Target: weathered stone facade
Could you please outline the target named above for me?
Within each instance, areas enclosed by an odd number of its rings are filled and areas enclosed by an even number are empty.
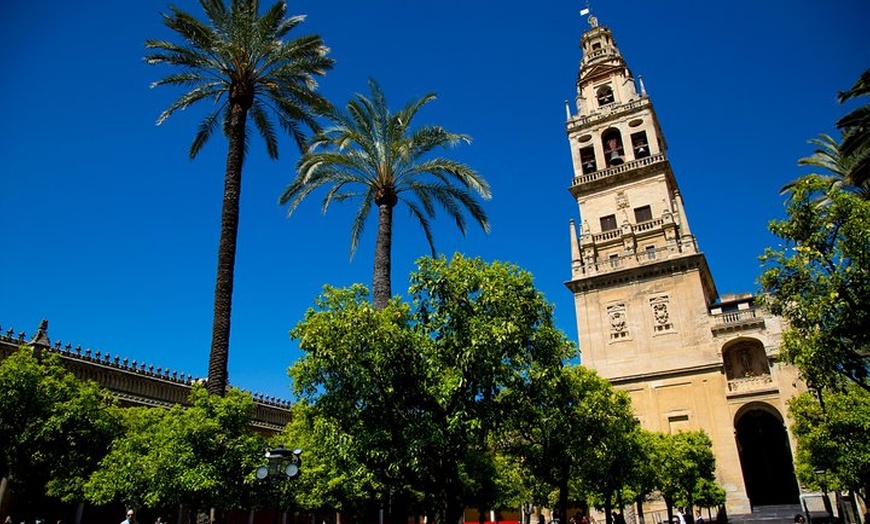
[[[731,513],[748,513],[754,505],[797,503],[798,493],[790,451],[795,447],[786,424],[786,401],[804,389],[794,368],[778,360],[782,322],[756,306],[751,294],[719,296],[707,262],[690,229],[678,185],[668,160],[666,143],[650,98],[628,68],[609,29],[590,16],[590,29],[581,36],[582,58],[577,83],[576,114],[568,107],[567,132],[575,171],[570,190],[578,205],[581,219],[579,227],[571,220],[572,279],[566,284],[574,295],[582,362],[630,394],[637,417],[646,429],[664,432],[704,429],[711,438],[717,462],[717,479],[727,492],[727,510]]]

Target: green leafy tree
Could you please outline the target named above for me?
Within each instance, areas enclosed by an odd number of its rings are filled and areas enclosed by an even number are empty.
[[[340,427],[328,418],[318,416],[315,410],[304,400],[293,405],[291,422],[277,439],[282,443],[303,449],[303,465],[298,479],[288,484],[284,506],[297,508],[312,514],[330,511],[340,511],[345,522],[368,522],[380,507],[379,494],[384,491],[371,472],[354,458],[354,450],[358,436],[343,433]]]
[[[36,356],[32,347],[24,347],[0,362],[0,477],[6,477],[19,502],[25,507],[45,507],[46,496],[66,502],[77,502],[83,499],[83,485],[100,460],[106,453],[120,426],[111,409],[112,401],[108,393],[93,382],[80,381],[64,368],[58,354],[44,349]]]
[[[228,141],[215,292],[213,327],[208,377],[208,390],[222,396],[226,390],[231,310],[243,164],[247,149],[249,116],[264,141],[270,158],[278,158],[278,137],[270,113],[302,149],[305,128],[317,129],[315,115],[325,111],[329,104],[316,90],[316,77],[324,75],[334,64],[322,39],[315,35],[287,38],[288,34],[305,20],[302,16],[286,17],[286,1],[279,1],[261,15],[258,0],[232,0],[227,7],[222,0],[199,0],[207,18],[204,22],[173,6],[163,17],[165,25],[182,39],[183,43],[148,39],[145,47],[153,51],[145,57],[148,64],[168,64],[179,70],[151,84],[178,86],[189,89],[159,116],[158,125],[178,111],[204,100],[211,102],[213,109],[201,122],[189,152],[190,159],[195,158],[217,128],[221,128]]]
[[[538,377],[531,388],[511,391],[511,402],[518,407],[509,413],[510,423],[503,441],[507,451],[521,458],[537,482],[557,491],[557,512],[563,520],[572,497],[572,486],[579,486],[573,496],[598,496],[604,502],[608,519],[614,495],[627,481],[637,446],[634,434],[638,428],[627,394],[613,390],[609,382],[597,375],[593,370],[580,366],[567,366],[560,371],[547,376]],[[535,500],[539,505],[547,501]]]
[[[369,303],[367,290],[359,284],[343,290],[327,287],[317,303],[291,333],[305,353],[291,368],[295,391],[344,436],[352,435],[343,452],[371,473],[374,485],[383,486],[382,500],[391,502],[397,518],[410,511],[420,511],[436,522],[456,522],[465,507],[498,503],[498,491],[485,476],[498,469],[496,457],[491,451],[489,437],[495,433],[511,407],[505,403],[505,390],[519,387],[531,377],[558,368],[571,345],[553,324],[552,307],[534,287],[530,274],[510,265],[454,256],[453,260],[421,258],[418,271],[411,276],[411,306],[394,298],[379,310]]]
[[[435,251],[430,222],[435,215],[437,205],[445,210],[464,235],[466,230],[465,210],[488,233],[489,225],[485,212],[475,197],[475,193],[486,199],[490,199],[490,188],[485,179],[465,164],[431,154],[435,149],[454,146],[461,142],[471,142],[468,136],[449,132],[440,126],[430,125],[412,128],[412,121],[422,107],[435,99],[435,94],[428,94],[393,113],[389,108],[384,94],[374,80],[370,80],[371,98],[359,94],[348,103],[345,111],[335,107],[329,117],[332,125],[316,135],[297,165],[297,175],[281,196],[280,203],[288,205],[288,214],[292,214],[305,197],[322,186],[329,186],[321,207],[326,211],[331,202],[357,198],[361,201],[351,228],[351,257],[354,253],[373,205],[378,209],[378,220],[373,277],[373,302],[378,310],[386,305],[391,296],[391,252],[394,208],[400,201],[407,205],[411,215],[419,221],[434,256]]]
[[[682,431],[674,434],[657,433],[653,440],[652,464],[658,473],[658,486],[667,507],[669,522],[673,514],[674,504],[679,504],[688,508],[694,507],[695,502],[694,498],[700,483],[715,480],[715,457],[712,451],[712,442],[704,431]],[[691,522],[693,516],[689,513],[686,520]]]
[[[655,433],[639,428],[637,435],[637,449],[631,475],[626,486],[630,499],[635,502],[639,522],[644,522],[644,515],[643,504],[657,488],[658,475],[651,457],[655,452]]]
[[[799,479],[806,485],[818,485],[818,475],[814,472],[822,469],[827,471],[826,477],[832,488],[838,490],[855,492],[862,498],[865,506],[870,502],[870,413],[870,393],[854,384],[847,384],[841,389],[814,394],[806,392],[794,397],[789,404],[790,415],[793,420],[792,430],[797,441],[796,468]],[[820,402],[820,395],[824,402]]]
[[[869,391],[868,368],[870,359],[870,289],[870,201],[849,192],[831,190],[826,180],[813,175],[800,179],[790,194],[787,204],[787,219],[770,222],[770,231],[785,242],[777,248],[769,248],[761,258],[767,267],[759,280],[764,292],[763,301],[772,313],[782,317],[788,322],[783,334],[782,350],[786,358],[798,368],[809,386],[816,389],[839,388],[843,380],[850,381]],[[825,195],[829,202],[825,207],[815,204],[819,194]]]
[[[128,408],[123,410],[125,432],[114,444],[86,485],[86,497],[95,504],[122,502],[130,507],[172,507],[181,504],[188,508],[204,510],[211,508],[223,510],[250,506],[256,502],[250,498],[255,469],[260,464],[266,445],[264,439],[253,432],[251,425],[255,405],[249,394],[231,388],[225,397],[211,395],[201,386],[195,386],[191,394],[192,407],[176,405],[172,408]]]

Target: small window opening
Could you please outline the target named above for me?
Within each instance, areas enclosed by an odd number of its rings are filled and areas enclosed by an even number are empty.
[[[612,268],[616,268],[619,267],[619,256],[616,254],[611,254],[609,258],[610,264]]]
[[[600,42],[596,42],[592,44],[592,48],[593,50],[597,50],[601,48],[601,44]]]
[[[646,222],[652,220],[652,216],[651,207],[648,205],[640,207],[634,209],[635,218],[635,222],[638,223]]]
[[[600,219],[601,228],[602,232],[611,231],[617,229],[617,225],[616,218],[614,214],[602,217]]]
[[[591,146],[580,149],[580,155],[582,170],[583,174],[591,173],[597,170],[597,165],[594,151],[594,147]]]
[[[631,140],[634,157],[638,159],[650,156],[650,150],[645,130],[631,135]]]
[[[624,163],[624,152],[622,140],[620,132],[614,128],[610,128],[602,134],[602,139],[605,161],[607,167],[618,165]]]
[[[598,89],[596,94],[599,106],[603,106],[612,103],[614,100],[614,96],[613,91],[611,87],[606,85]]]
[[[656,258],[656,250],[655,246],[649,245],[651,246],[646,246],[645,250],[646,254],[648,260],[655,260]]]

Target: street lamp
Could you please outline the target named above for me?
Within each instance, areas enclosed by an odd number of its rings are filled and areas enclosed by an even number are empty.
[[[266,451],[265,457],[268,461],[267,465],[258,467],[256,471],[256,477],[261,480],[268,478],[266,477],[292,479],[298,476],[302,462],[301,457],[302,449],[298,448],[291,450],[279,445],[279,447]]]
[[[833,514],[832,505],[828,494],[827,487],[828,489],[826,476],[827,470],[825,469],[819,469],[814,472],[818,477],[822,489],[823,495],[823,503],[825,506],[825,510],[828,514],[829,518],[833,518]]]

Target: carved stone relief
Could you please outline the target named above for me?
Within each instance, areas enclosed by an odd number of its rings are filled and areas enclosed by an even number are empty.
[[[606,310],[610,323],[610,340],[620,340],[628,337],[629,333],[627,323],[626,307],[624,303],[619,303],[607,307]]]
[[[669,297],[666,295],[656,295],[649,300],[653,315],[653,329],[654,333],[660,333],[672,330],[674,326],[669,309]]]

